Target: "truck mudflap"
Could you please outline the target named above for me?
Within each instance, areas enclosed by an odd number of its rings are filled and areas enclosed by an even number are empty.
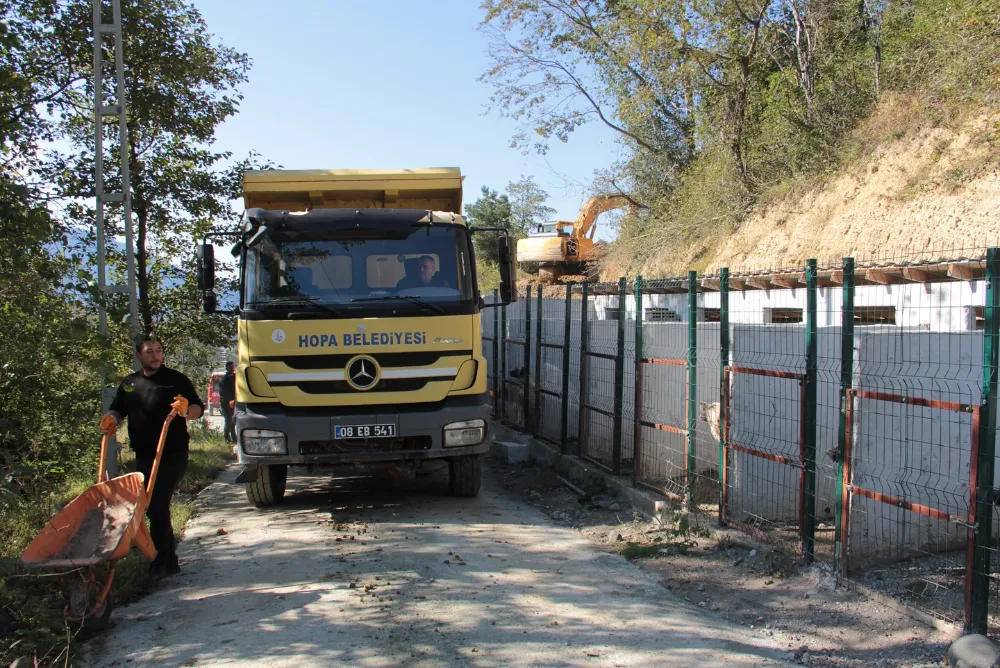
[[[431,405],[398,405],[358,408],[285,409],[279,405],[237,404],[235,418],[240,446],[238,450],[239,461],[243,468],[236,482],[252,482],[258,465],[281,464],[289,465],[360,464],[401,461],[417,461],[486,454],[492,441],[488,395],[456,397]],[[445,426],[482,420],[483,436],[481,442],[450,446],[444,444]],[[248,452],[248,437],[263,434],[284,435],[284,448],[268,454]]]

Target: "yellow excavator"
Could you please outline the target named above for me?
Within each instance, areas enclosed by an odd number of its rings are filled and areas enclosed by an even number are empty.
[[[517,261],[539,263],[538,281],[542,283],[551,283],[563,275],[588,273],[588,264],[600,259],[600,250],[593,241],[598,216],[602,213],[627,206],[628,201],[625,197],[600,195],[589,198],[582,207],[575,221],[559,221],[542,223],[517,242]]]

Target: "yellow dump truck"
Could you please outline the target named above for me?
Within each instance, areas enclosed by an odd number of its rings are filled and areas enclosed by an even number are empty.
[[[480,485],[480,460],[492,442],[486,364],[481,351],[480,310],[486,307],[477,287],[472,237],[475,232],[461,216],[462,176],[457,168],[388,171],[338,170],[272,170],[247,172],[244,176],[245,219],[232,252],[239,265],[238,354],[235,413],[241,481],[252,504],[275,505],[283,498],[288,466],[307,466],[318,469],[359,468],[390,465],[416,468],[429,460],[448,460],[452,495],[476,496]],[[208,235],[199,249],[199,293],[204,312],[217,312],[214,247],[225,234]],[[508,303],[516,296],[513,248],[506,233],[500,236],[501,303]]]

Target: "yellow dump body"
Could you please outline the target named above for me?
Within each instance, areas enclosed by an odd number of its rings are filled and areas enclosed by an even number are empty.
[[[406,170],[273,170],[249,171],[244,173],[244,200],[246,208],[299,211],[320,208],[383,208],[416,209],[461,213],[462,199],[462,177],[459,168],[427,168]]]

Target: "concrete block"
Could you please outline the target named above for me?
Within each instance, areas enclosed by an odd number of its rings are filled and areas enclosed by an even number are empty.
[[[976,634],[970,634],[959,639],[950,646],[948,653],[948,665],[957,668],[992,668],[1000,666],[1000,648],[993,642],[984,636]]]
[[[494,440],[491,450],[491,455],[503,462],[509,464],[523,463],[529,461],[530,455],[529,446],[523,443],[503,440]]]

